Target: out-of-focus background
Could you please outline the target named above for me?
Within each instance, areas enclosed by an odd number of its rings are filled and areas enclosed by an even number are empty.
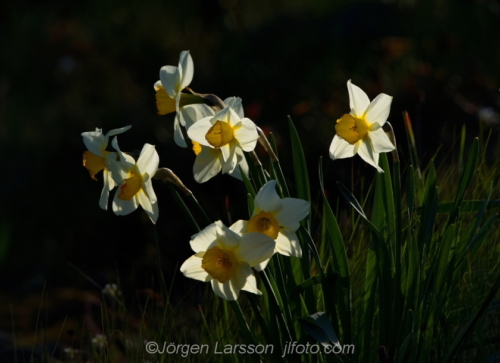
[[[394,96],[390,119],[398,137],[403,164],[409,162],[402,113],[406,109],[412,119],[421,159],[428,160],[441,144],[441,157],[454,148],[462,126],[466,124],[468,140],[476,135],[480,128],[499,128],[500,0],[431,0],[339,1],[279,0],[95,1],[39,1],[18,0],[0,4],[0,151],[0,331],[15,328],[28,331],[36,319],[27,305],[38,306],[43,291],[73,298],[83,291],[100,293],[100,287],[116,281],[129,294],[158,286],[158,255],[166,278],[170,280],[191,252],[188,243],[193,231],[165,186],[157,181],[154,186],[159,199],[160,217],[155,227],[141,209],[121,218],[97,206],[103,181],[92,181],[82,163],[83,143],[80,134],[101,127],[104,132],[131,124],[132,129],[119,137],[122,150],[140,150],[145,142],[156,145],[161,165],[175,171],[213,218],[229,223],[246,217],[246,197],[241,182],[224,175],[199,186],[192,177],[193,151],[177,147],[173,141],[173,115],[157,116],[153,85],[158,79],[161,65],[177,65],[180,51],[190,50],[196,70],[190,86],[195,92],[242,97],[246,116],[276,137],[285,174],[293,177],[287,115],[292,117],[307,153],[314,196],[318,193],[317,171],[320,155],[326,168],[326,188],[335,189],[335,180],[350,180],[358,173],[374,173],[374,169],[357,158],[332,162],[327,152],[334,133],[335,121],[349,110],[347,79],[363,88],[371,98],[382,92]],[[183,297],[189,284],[183,276],[178,276],[174,296]],[[258,151],[264,161],[267,157],[259,146]]]

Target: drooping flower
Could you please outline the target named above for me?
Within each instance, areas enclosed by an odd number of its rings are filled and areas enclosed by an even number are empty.
[[[257,194],[254,200],[254,209],[251,219],[248,221],[241,220],[233,224],[230,229],[244,236],[247,233],[258,232],[273,238],[276,242],[275,252],[288,256],[302,257],[302,251],[296,232],[300,226],[299,222],[308,215],[310,207],[310,203],[304,200],[295,198],[280,198],[275,189],[277,184],[276,180],[272,180],[264,184]],[[256,268],[261,269],[267,265],[268,261],[267,259]]]
[[[227,228],[221,221],[217,221],[196,234],[190,242],[191,246],[195,254],[186,260],[180,268],[181,272],[187,277],[206,282],[210,281],[215,294],[227,300],[237,300],[240,290],[248,291],[257,294],[261,294],[257,287],[256,279],[252,272],[253,267],[270,258],[273,253],[275,243],[272,239],[262,233],[251,233],[241,236]]]
[[[223,170],[222,166],[224,162],[222,151],[218,148],[209,147],[192,140],[193,150],[197,156],[193,167],[193,172],[195,180],[200,183],[206,182],[216,175],[221,171],[241,180],[242,179],[238,165],[230,173],[227,168]],[[215,116],[216,112],[211,108],[203,103],[184,106],[180,111],[186,123],[186,128],[188,129],[199,120],[209,117]],[[240,118],[244,118],[243,109],[240,98],[235,97],[231,97],[224,100],[224,103],[229,107],[231,107]],[[248,175],[248,165],[244,156],[241,147],[235,150],[238,164],[246,175]]]
[[[115,173],[119,173],[123,182],[119,187],[114,197],[113,204],[113,210],[116,215],[126,215],[136,210],[140,204],[153,222],[156,223],[159,213],[156,195],[153,189],[151,180],[158,169],[159,157],[153,145],[145,144],[136,163],[133,157],[122,152],[119,147],[116,138],[113,138],[112,144],[119,154],[120,162],[116,167]]]
[[[158,112],[161,115],[177,111],[176,117],[174,121],[174,139],[177,144],[182,147],[187,147],[184,137],[182,133],[181,126],[185,126],[185,122],[180,114],[179,116],[180,102],[182,95],[181,91],[191,83],[194,71],[194,65],[189,51],[182,51],[180,55],[178,67],[168,65],[164,66],[160,69],[160,81],[156,82],[154,86],[156,93]]]
[[[104,184],[100,199],[99,204],[102,209],[107,210],[107,208],[109,193],[115,186],[115,178],[116,182],[120,182],[119,175],[114,174],[111,172],[113,163],[116,163],[116,153],[106,151],[109,141],[109,137],[120,134],[131,128],[131,126],[127,126],[123,128],[111,130],[105,135],[102,133],[102,129],[96,128],[96,131],[82,133],[83,141],[88,150],[83,155],[83,165],[89,172],[90,176],[93,180],[97,180],[95,175],[103,169],[103,176]]]
[[[221,167],[222,173],[233,173],[244,159],[243,151],[249,152],[254,150],[257,142],[258,136],[256,125],[249,119],[243,117],[241,105],[238,107],[235,100],[236,110],[229,105],[215,115],[206,117],[199,120],[189,127],[187,132],[191,140],[203,146],[216,150],[220,150],[222,157],[218,157],[221,163]],[[219,172],[214,171],[218,168],[218,163],[212,161],[217,154],[212,151],[206,151],[204,155],[201,149],[199,165],[195,165],[195,174],[200,175],[200,180],[204,179],[203,175],[209,175],[206,180]]]
[[[337,133],[334,137],[329,150],[330,156],[333,160],[343,158],[347,158],[359,154],[361,158],[381,172],[384,171],[378,166],[379,154],[383,152],[389,152],[396,149],[383,130],[382,127],[387,120],[389,114],[392,97],[385,94],[379,94],[371,103],[365,92],[358,87],[352,84],[350,80],[347,83],[351,112],[342,116],[337,122],[335,127]]]

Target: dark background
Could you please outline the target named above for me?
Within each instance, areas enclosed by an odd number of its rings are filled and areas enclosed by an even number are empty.
[[[200,186],[192,179],[193,152],[177,147],[173,141],[173,115],[157,116],[154,89],[161,65],[177,65],[180,51],[190,50],[196,70],[190,86],[195,92],[242,97],[246,116],[278,139],[280,155],[286,177],[293,177],[287,115],[293,118],[306,151],[314,195],[318,195],[317,166],[321,155],[326,169],[327,188],[334,188],[336,179],[350,182],[352,168],[373,174],[374,169],[357,158],[333,162],[327,157],[336,119],[349,111],[347,79],[364,89],[371,99],[381,92],[394,96],[390,117],[400,142],[400,152],[405,166],[408,160],[402,113],[406,109],[413,120],[420,156],[425,160],[440,146],[449,151],[465,123],[469,140],[478,134],[480,118],[486,127],[498,127],[500,59],[500,2],[496,0],[388,1],[230,0],[146,1],[124,0],[100,1],[14,1],[0,4],[0,259],[1,303],[10,304],[12,299],[60,287],[95,290],[109,282],[119,282],[125,292],[157,285],[158,255],[168,281],[191,252],[188,242],[195,230],[188,224],[166,187],[159,182],[153,182],[159,199],[160,217],[155,228],[141,209],[121,218],[97,206],[102,186],[102,174],[98,175],[99,182],[92,181],[82,163],[82,153],[86,150],[80,134],[98,127],[106,131],[132,124],[132,129],[119,137],[122,151],[140,150],[145,142],[157,145],[161,166],[171,168],[194,193],[214,221],[219,218],[229,225],[227,205],[233,222],[246,216],[246,196],[241,182],[221,175]],[[177,275],[180,287],[174,291],[179,296],[185,295],[186,278]],[[266,160],[261,147],[256,151]]]

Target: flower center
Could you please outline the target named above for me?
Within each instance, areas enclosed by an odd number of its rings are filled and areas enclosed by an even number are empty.
[[[124,180],[124,184],[120,186],[120,193],[118,196],[119,199],[129,201],[141,190],[142,186],[142,178],[139,174],[130,173],[130,177]]]
[[[194,151],[195,155],[199,155],[201,153],[202,149],[201,144],[195,141],[191,141],[193,145],[192,150]]]
[[[93,180],[98,180],[94,177],[98,172],[104,169],[105,169],[105,160],[103,157],[96,155],[89,151],[87,151],[83,153],[83,166],[88,170],[90,175]]]
[[[224,283],[228,281],[233,277],[235,269],[237,262],[233,251],[223,249],[217,246],[215,246],[206,251],[203,257],[201,267],[213,278],[217,280],[221,283]]]
[[[169,97],[164,87],[160,86],[156,86],[156,103],[159,115],[165,115],[176,111],[176,104],[175,100]]]
[[[335,127],[337,134],[345,140],[350,144],[353,145],[364,138],[368,134],[369,125],[365,119],[361,118],[355,117],[349,114],[345,114],[338,120]]]
[[[267,212],[262,211],[250,219],[247,224],[247,233],[252,232],[257,232],[265,234],[273,239],[277,239],[280,229],[280,227],[276,220],[272,214]]]
[[[217,121],[208,131],[205,137],[209,144],[215,148],[219,148],[231,142],[234,138],[233,132],[233,128],[226,122],[221,121]]]

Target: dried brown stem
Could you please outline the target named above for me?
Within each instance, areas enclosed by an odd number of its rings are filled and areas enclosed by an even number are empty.
[[[164,182],[169,182],[173,184],[178,188],[187,196],[193,195],[192,194],[192,193],[182,182],[173,171],[167,168],[159,168],[153,178],[154,179],[160,180]]]

